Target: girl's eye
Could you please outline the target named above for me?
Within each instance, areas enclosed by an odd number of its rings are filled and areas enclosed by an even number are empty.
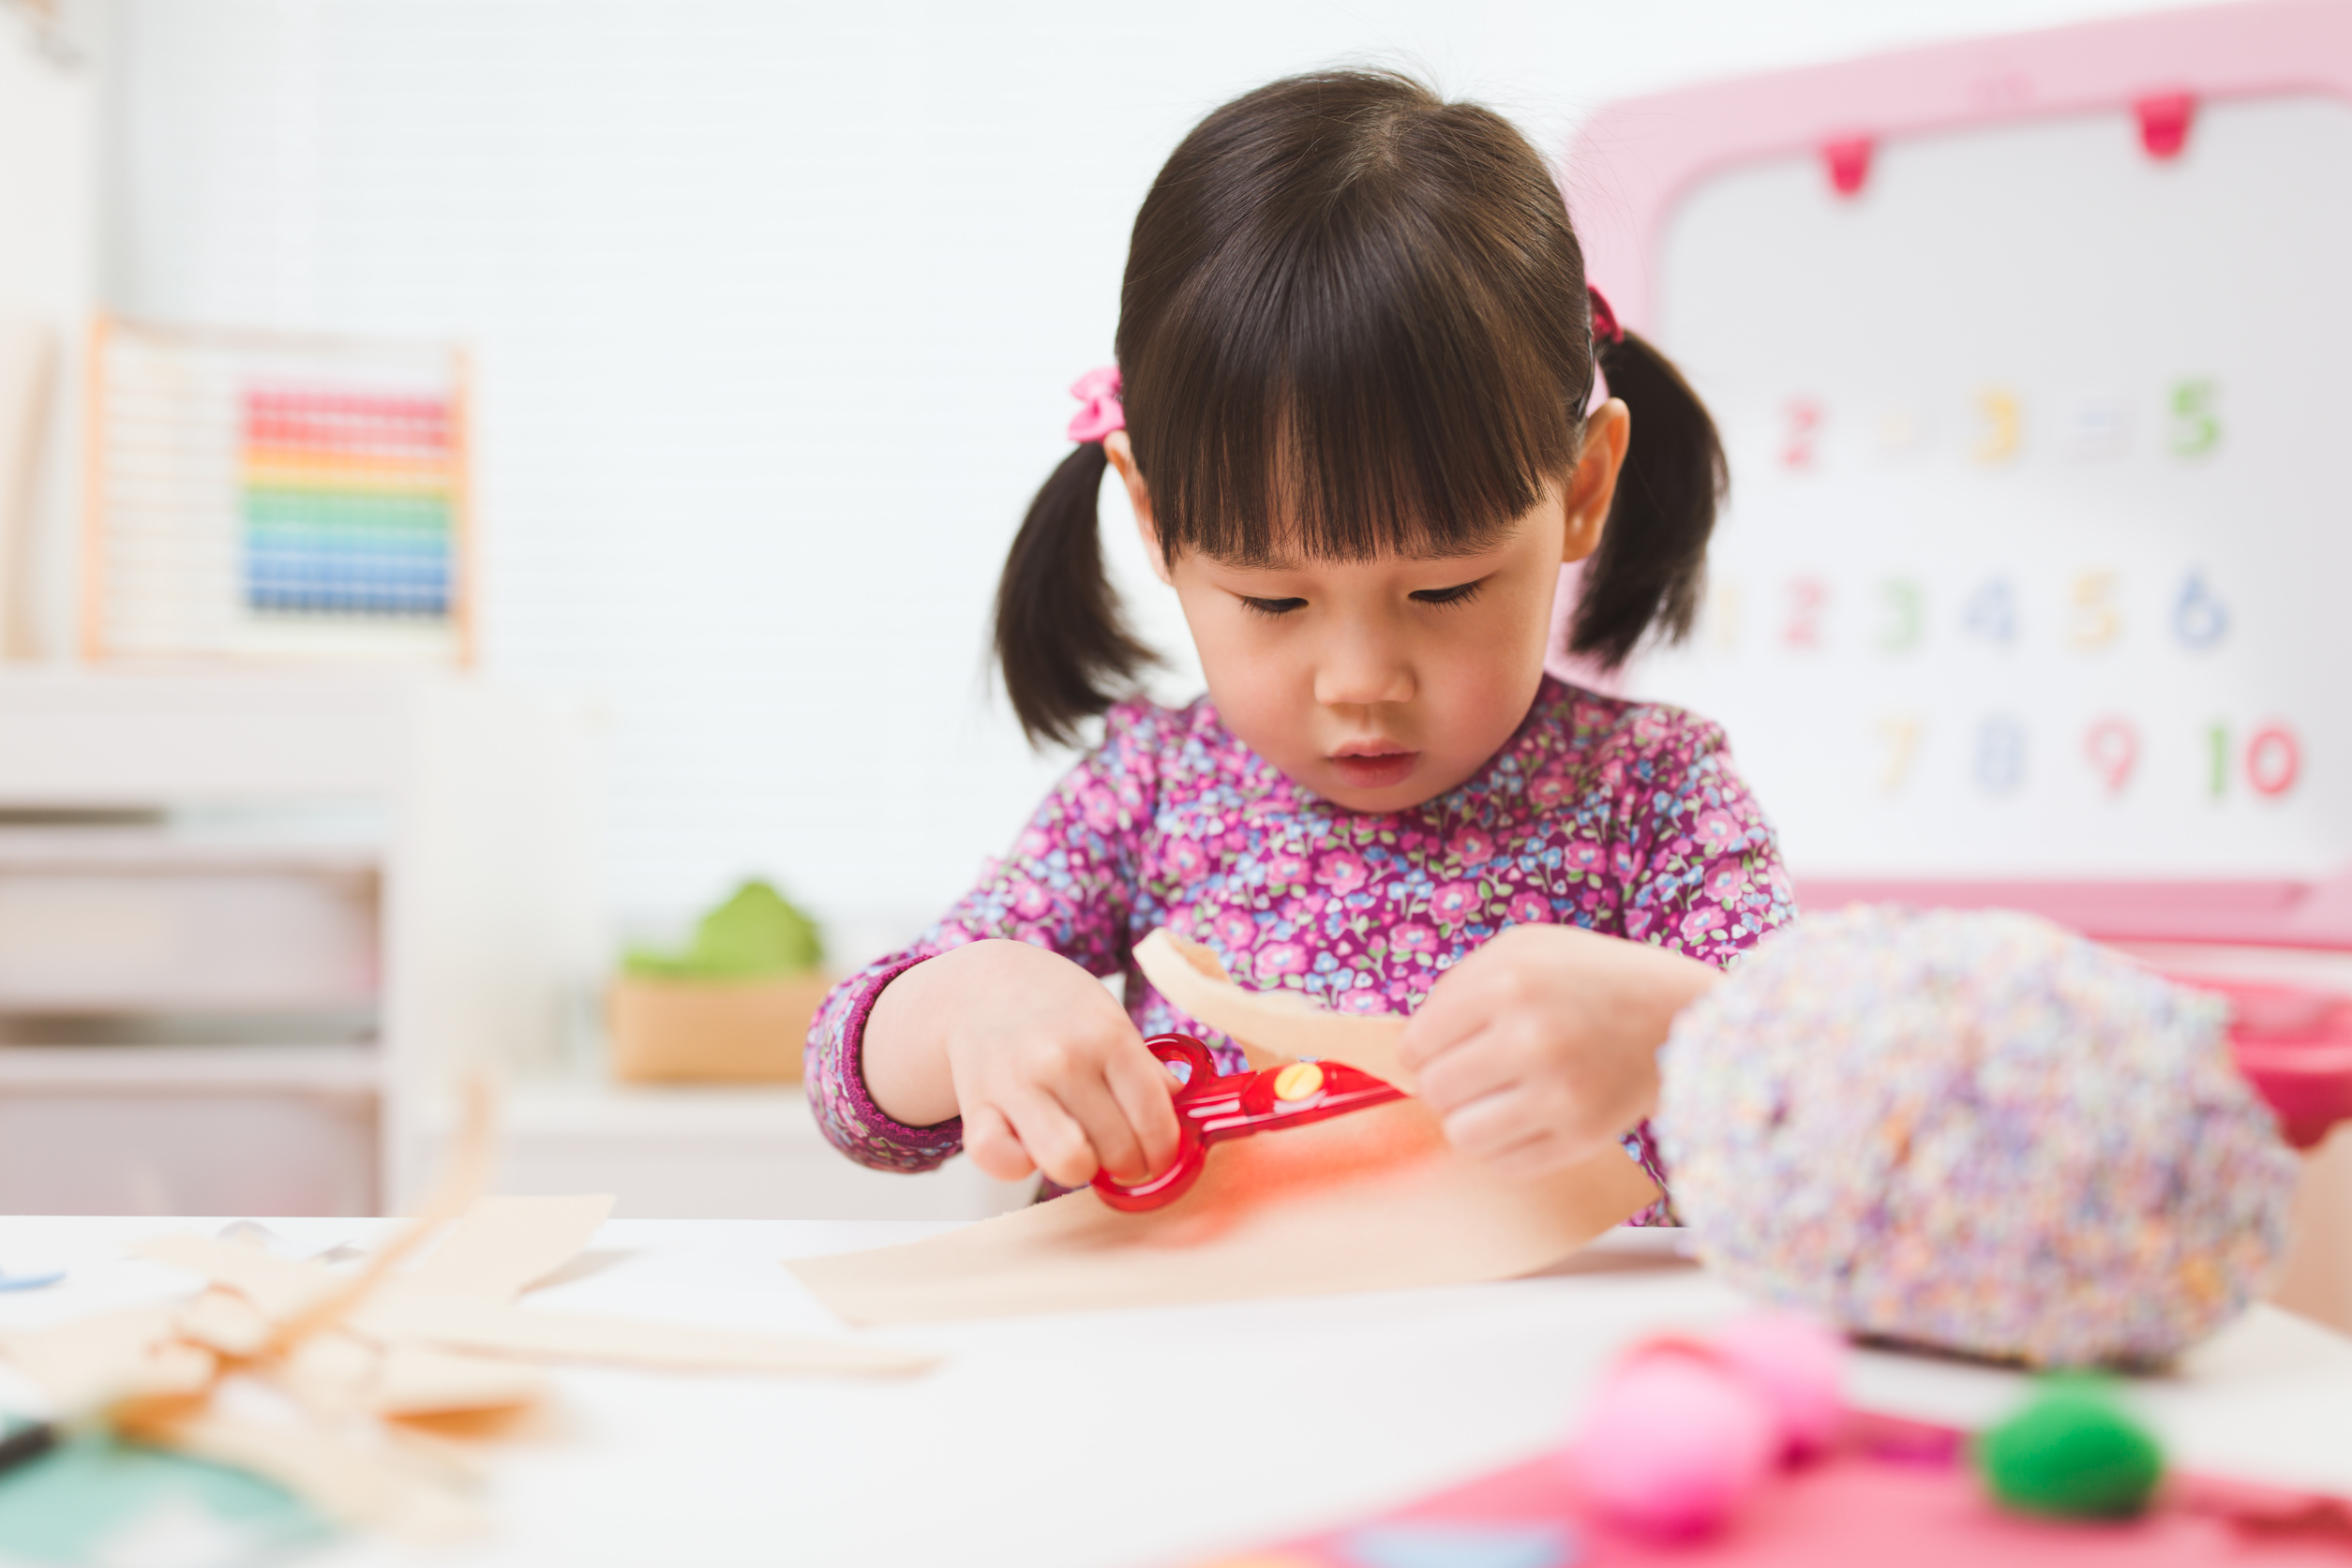
[[[1440,589],[1415,591],[1409,596],[1416,602],[1431,605],[1447,605],[1467,603],[1482,590],[1485,578],[1469,583]]]
[[[1302,598],[1271,599],[1241,596],[1241,604],[1251,613],[1270,618],[1278,618],[1306,606],[1307,601]]]

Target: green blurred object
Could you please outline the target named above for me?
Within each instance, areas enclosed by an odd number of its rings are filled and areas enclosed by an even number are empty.
[[[2089,1518],[2125,1518],[2145,1511],[2164,1472],[2164,1456],[2155,1437],[2116,1401],[2104,1379],[2076,1376],[2047,1379],[2028,1406],[1981,1434],[1974,1448],[1977,1467],[1992,1495],[2006,1507],[2036,1515]]]
[[[756,879],[744,882],[733,895],[701,920],[692,944],[681,954],[638,948],[628,950],[623,961],[623,972],[634,977],[668,979],[758,979],[780,978],[813,971],[824,961],[821,938],[816,923],[766,881]]]
[[[279,1560],[290,1548],[324,1542],[331,1532],[323,1522],[291,1493],[245,1471],[97,1435],[83,1435],[0,1475],[0,1561],[69,1565],[165,1560],[200,1568]]]

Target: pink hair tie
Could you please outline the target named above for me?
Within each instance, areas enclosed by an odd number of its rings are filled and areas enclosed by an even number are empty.
[[[1122,384],[1119,368],[1113,366],[1088,371],[1071,386],[1071,394],[1084,405],[1071,422],[1067,432],[1071,440],[1084,444],[1101,441],[1109,434],[1125,428],[1125,416],[1120,396]]]
[[[1605,296],[1596,289],[1588,289],[1591,307],[1591,333],[1595,341],[1620,345],[1624,340],[1624,332]]]

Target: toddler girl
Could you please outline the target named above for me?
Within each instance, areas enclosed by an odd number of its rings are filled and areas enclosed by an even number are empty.
[[[1674,1010],[1793,909],[1771,829],[1729,763],[1718,729],[1674,709],[1594,694],[1544,673],[1561,564],[1585,561],[1568,647],[1605,667],[1620,664],[1651,630],[1687,631],[1724,470],[1715,427],[1681,376],[1590,293],[1563,198],[1539,155],[1503,119],[1391,74],[1332,71],[1278,82],[1212,112],[1171,156],[1137,216],[1122,295],[1116,366],[1082,380],[1074,450],[1042,487],[1013,545],[997,594],[996,645],[1011,704],[1031,738],[1065,740],[1103,714],[1101,742],[1056,787],[1006,859],[911,948],[873,963],[833,991],[808,1037],[808,1089],[829,1138],[866,1165],[920,1172],[964,1149],[993,1176],[1140,1180],[1174,1157],[1170,1077],[1141,1042],[1159,1031],[1197,1035],[1235,1071],[1238,1049],[1172,1008],[1135,971],[1131,947],[1158,925],[1207,943],[1244,984],[1297,989],[1338,1009],[1413,1013],[1401,1046],[1455,1148],[1511,1172],[1554,1170],[1618,1139],[1646,1165],[1654,1053]],[[1176,590],[1199,651],[1208,694],[1179,709],[1114,695],[1150,657],[1124,628],[1101,562],[1095,502],[1107,463],[1122,479],[1156,572]],[[1597,361],[1613,396],[1592,407]],[[1124,1008],[1097,977],[1125,976]]]

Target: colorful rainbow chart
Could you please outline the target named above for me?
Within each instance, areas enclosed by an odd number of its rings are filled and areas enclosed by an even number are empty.
[[[427,396],[393,396],[316,388],[256,385],[243,395],[242,494],[245,603],[251,611],[271,616],[382,617],[445,621],[453,608],[460,464],[448,399]]]

